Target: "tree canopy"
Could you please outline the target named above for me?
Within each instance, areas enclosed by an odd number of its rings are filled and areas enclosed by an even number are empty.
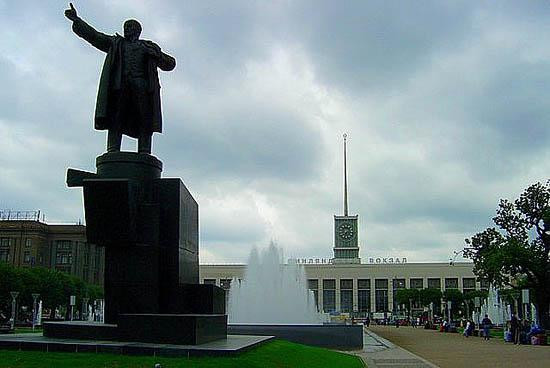
[[[550,181],[545,184],[537,183],[530,186],[513,202],[506,199],[501,200],[493,220],[497,227],[488,228],[466,240],[464,255],[474,261],[474,272],[479,278],[486,279],[494,285],[501,288],[506,286],[516,288],[521,284],[532,290],[533,301],[536,306],[539,320],[545,328],[550,328],[549,309],[550,297],[550,238]]]
[[[77,306],[81,306],[81,301],[83,297],[87,297],[91,300],[98,299],[103,297],[103,292],[101,287],[94,285],[88,284],[76,277],[66,273],[41,267],[35,267],[31,268],[23,267],[15,267],[0,261],[0,310],[7,311],[11,309],[11,300],[10,291],[17,291],[20,293],[18,297],[18,304],[23,305],[32,306],[33,299],[31,294],[39,293],[44,307],[54,309],[60,305],[68,305],[70,295],[76,295]]]

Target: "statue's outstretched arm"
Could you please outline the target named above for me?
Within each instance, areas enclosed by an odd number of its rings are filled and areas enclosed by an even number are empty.
[[[107,35],[96,30],[79,17],[78,16],[76,10],[70,2],[70,9],[65,11],[65,16],[73,22],[72,28],[75,33],[80,37],[87,41],[95,47],[104,52],[108,52],[112,44],[114,36]]]
[[[163,52],[161,52],[160,57],[157,64],[160,69],[164,71],[170,71],[174,69],[176,65],[176,59],[171,56]]]
[[[174,69],[176,65],[176,60],[171,56],[161,51],[161,48],[155,43],[151,41],[147,40],[143,40],[143,44],[147,52],[150,56],[156,60],[157,65],[161,70],[166,71],[170,71]]]

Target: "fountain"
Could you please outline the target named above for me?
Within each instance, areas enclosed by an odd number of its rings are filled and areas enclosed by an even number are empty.
[[[491,285],[489,291],[488,296],[481,308],[481,317],[483,317],[486,313],[494,325],[502,325],[510,318],[509,314],[503,304],[504,304],[500,298],[498,289],[496,289]]]
[[[323,314],[318,313],[312,291],[308,290],[306,277],[303,266],[291,261],[286,265],[282,261],[282,253],[272,242],[266,250],[259,252],[254,248],[251,252],[243,281],[233,280],[229,293],[228,314],[228,335],[247,335],[272,336],[294,342],[316,346],[334,348],[344,350],[363,349],[363,325],[323,324]]]
[[[282,253],[272,241],[270,246],[260,253],[255,247],[251,252],[245,276],[242,281],[234,280],[231,284],[229,297],[228,312],[229,323],[284,324],[322,324],[322,317],[317,311],[313,293],[307,287],[307,282],[303,266],[296,263],[282,264]]]

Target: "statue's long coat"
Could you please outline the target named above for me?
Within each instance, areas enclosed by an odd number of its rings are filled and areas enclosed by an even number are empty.
[[[117,34],[113,36],[99,32],[78,17],[73,23],[72,29],[78,35],[100,50],[107,53],[104,63],[100,79],[96,103],[95,116],[95,129],[101,130],[110,129],[114,123],[116,109],[114,105],[116,99],[114,95],[120,93],[122,81],[122,49],[123,37]],[[160,97],[160,86],[157,67],[165,71],[169,71],[175,68],[176,62],[173,57],[161,52],[160,58],[156,59],[149,57],[147,72],[148,90],[151,99],[152,117],[150,132],[162,132],[162,121]],[[122,133],[135,138],[139,137],[138,127],[131,124],[122,124]],[[145,40],[138,40],[151,46],[156,46],[153,42]]]

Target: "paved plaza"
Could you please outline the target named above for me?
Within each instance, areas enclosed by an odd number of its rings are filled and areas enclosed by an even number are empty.
[[[442,333],[432,330],[426,330],[422,328],[383,326],[371,326],[370,331],[383,338],[388,340],[402,348],[442,368],[467,367],[520,367],[524,368],[535,367],[550,367],[550,346],[515,345],[496,339],[485,341],[480,338],[474,337],[465,338],[461,334]],[[388,366],[380,364],[376,366]]]

